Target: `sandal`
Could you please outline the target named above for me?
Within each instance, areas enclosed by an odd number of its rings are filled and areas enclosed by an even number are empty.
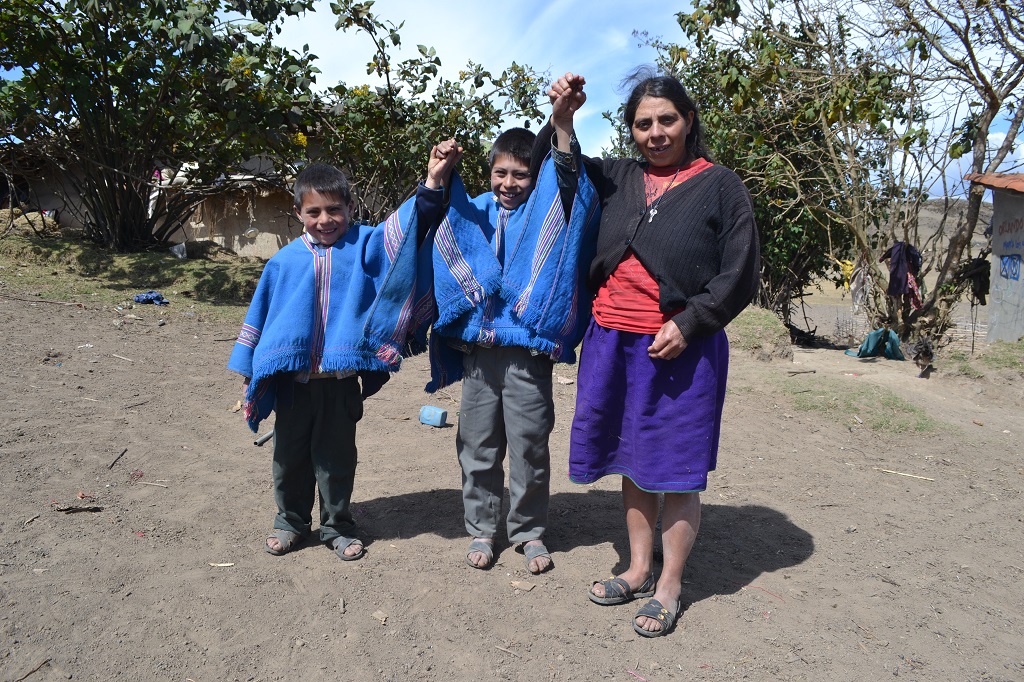
[[[304,541],[304,536],[293,531],[281,529],[276,529],[273,533],[268,536],[266,540],[277,539],[280,545],[280,549],[275,549],[265,542],[264,548],[266,552],[275,556],[281,556],[291,551]]]
[[[650,599],[647,603],[638,610],[633,619],[633,628],[636,633],[644,637],[652,638],[666,635],[672,630],[676,623],[678,618],[679,612],[678,603],[674,610],[670,612],[656,599]],[[661,624],[660,630],[650,631],[643,629],[637,624],[636,619],[643,616],[658,620]]]
[[[465,561],[471,567],[483,570],[490,568],[493,563],[493,541],[483,538],[474,538],[471,542],[468,548]],[[478,565],[470,560],[469,555],[476,552],[478,552],[484,555],[485,559],[484,563]]]
[[[523,550],[525,557],[526,568],[531,574],[538,575],[551,570],[555,566],[550,554],[543,542],[538,540],[534,541],[530,541],[538,544],[528,544],[524,543]],[[547,566],[538,571],[534,571],[531,567],[531,561],[540,557],[547,557],[549,561]]]
[[[589,594],[591,602],[601,605],[621,605],[642,598],[651,597],[655,591],[656,582],[653,574],[650,574],[644,582],[635,590],[631,589],[627,581],[620,577],[613,576],[606,580],[593,582]],[[603,597],[594,594],[593,587],[599,584],[603,585],[605,593]]]
[[[345,561],[354,561],[362,558],[367,553],[362,541],[357,538],[350,538],[342,536],[337,536],[327,543],[335,552],[338,557]],[[360,549],[356,554],[350,555],[345,554],[345,549],[354,544],[358,544]]]

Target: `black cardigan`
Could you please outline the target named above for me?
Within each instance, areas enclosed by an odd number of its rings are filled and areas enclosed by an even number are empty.
[[[758,289],[760,273],[759,241],[750,195],[736,173],[716,164],[668,191],[657,205],[657,214],[649,224],[643,174],[645,165],[631,159],[603,159],[582,157],[585,170],[600,196],[602,212],[596,254],[589,271],[589,284],[592,295],[608,278],[630,248],[659,284],[659,308],[666,313],[681,308],[685,309],[672,318],[685,339],[714,334],[736,317],[749,303]],[[539,133],[533,156],[540,159],[550,147],[552,129],[549,122]]]

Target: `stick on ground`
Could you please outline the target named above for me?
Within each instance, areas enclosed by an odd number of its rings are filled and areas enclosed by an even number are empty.
[[[115,464],[119,461],[128,450],[127,446],[122,451],[108,466],[108,469],[112,469]]]

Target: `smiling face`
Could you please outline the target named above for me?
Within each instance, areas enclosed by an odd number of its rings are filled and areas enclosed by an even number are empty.
[[[523,204],[527,199],[532,189],[533,182],[528,165],[509,155],[501,154],[495,158],[491,167],[491,188],[502,207],[512,210]]]
[[[324,246],[332,246],[347,232],[350,223],[351,207],[339,198],[330,194],[322,194],[314,190],[308,190],[303,194],[301,207],[296,212],[306,231]]]
[[[686,116],[682,115],[670,100],[659,97],[644,97],[638,105],[631,129],[634,141],[641,153],[652,166],[660,167],[682,165],[691,160],[686,145],[686,139],[692,128],[694,116],[693,110]]]

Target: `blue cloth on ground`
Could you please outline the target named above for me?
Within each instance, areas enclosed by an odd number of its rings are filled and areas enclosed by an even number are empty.
[[[906,360],[900,348],[900,341],[898,335],[890,329],[880,328],[869,333],[857,351],[846,350],[845,354],[856,357],[876,357],[883,354],[889,359],[898,360]]]
[[[169,305],[170,302],[163,297],[158,291],[150,290],[144,293],[136,294],[133,298],[133,300],[138,303],[152,303],[158,305]]]

